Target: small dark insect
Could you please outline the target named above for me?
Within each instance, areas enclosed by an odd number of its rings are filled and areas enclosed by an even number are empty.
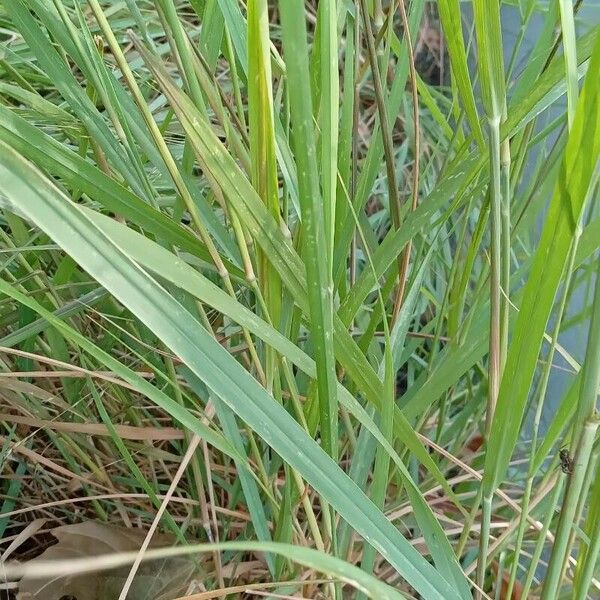
[[[571,456],[568,447],[564,447],[560,450],[559,457],[561,464],[561,469],[563,473],[568,474],[572,473],[575,465],[574,460]]]

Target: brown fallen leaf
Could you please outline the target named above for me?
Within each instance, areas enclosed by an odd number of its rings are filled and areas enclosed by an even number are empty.
[[[146,533],[140,530],[122,528],[94,521],[58,527],[51,532],[58,542],[46,550],[32,562],[84,557],[91,557],[139,550]],[[109,571],[63,576],[59,573],[50,578],[24,577],[19,583],[18,600],[59,600],[66,598],[77,600],[113,600],[118,597],[131,567],[127,566]],[[197,566],[187,558],[171,558],[142,564],[128,595],[128,600],[169,600],[181,594],[193,577],[198,577]],[[150,547],[155,548],[173,546],[174,536],[155,534]]]

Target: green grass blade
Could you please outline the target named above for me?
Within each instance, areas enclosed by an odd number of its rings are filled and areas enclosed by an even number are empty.
[[[563,49],[566,76],[567,90],[567,113],[569,128],[572,128],[579,92],[577,66],[577,55],[575,25],[573,6],[572,0],[559,0]]]
[[[319,5],[319,21],[318,30],[320,34],[320,46],[321,54],[319,63],[320,67],[320,106],[319,111],[321,127],[320,143],[321,157],[320,161],[323,202],[324,231],[326,236],[329,277],[332,276],[335,229],[336,197],[338,166],[339,94],[337,22],[337,0],[323,0]]]
[[[329,256],[326,241],[324,209],[320,193],[313,120],[304,11],[303,3],[297,0],[280,4],[283,33],[284,55],[287,71],[287,84],[289,88],[293,138],[297,171],[305,249],[303,257],[306,265],[309,310],[312,327],[312,339],[315,349],[321,433],[325,450],[333,457],[337,457],[337,401],[335,363],[333,347],[328,341],[333,339],[333,305],[331,277],[327,262],[323,258]],[[331,193],[336,189],[334,184]]]
[[[465,113],[474,136],[480,147],[484,146],[484,140],[476,105],[469,70],[462,29],[462,17],[459,0],[439,0],[438,5],[440,17],[448,47],[448,53],[452,69],[452,73],[458,90],[460,94]]]

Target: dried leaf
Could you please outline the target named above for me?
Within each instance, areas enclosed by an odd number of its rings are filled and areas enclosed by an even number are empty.
[[[62,526],[51,531],[58,541],[31,562],[98,556],[120,552],[131,552],[139,549],[146,534],[142,530],[126,529],[98,522],[90,521],[84,523]],[[93,574],[63,576],[59,574],[51,578],[24,577],[20,582],[17,600],[60,600],[66,597],[76,600],[113,600],[118,597],[129,571],[129,566]],[[194,574],[195,568],[190,560],[174,558],[158,562],[142,563],[128,597],[129,600],[147,600],[176,598],[179,593],[184,590]],[[164,547],[173,545],[175,539],[169,535],[155,534],[150,547]]]

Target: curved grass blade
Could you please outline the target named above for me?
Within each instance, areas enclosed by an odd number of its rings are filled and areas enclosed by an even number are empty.
[[[307,567],[329,575],[353,586],[374,600],[403,600],[407,598],[387,584],[382,582],[349,563],[314,549],[271,542],[258,542],[242,541],[240,542],[225,542],[214,544],[199,544],[173,548],[149,550],[144,555],[146,560],[160,559],[205,553],[220,552],[262,552],[278,554]],[[71,559],[63,561],[37,561],[33,564],[23,563],[6,563],[6,572],[8,577],[15,578],[33,574],[40,576],[53,576],[57,571],[64,575],[97,572],[102,569],[111,569],[133,563],[138,556],[138,552],[123,552],[117,554],[98,556],[91,559]]]

